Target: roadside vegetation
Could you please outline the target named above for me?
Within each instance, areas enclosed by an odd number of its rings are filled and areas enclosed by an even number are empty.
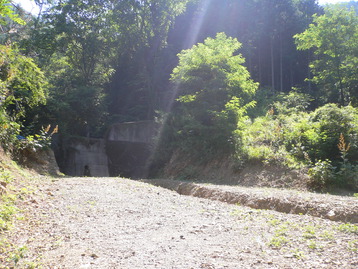
[[[16,268],[17,264],[27,255],[28,246],[22,244],[15,240],[14,232],[19,224],[28,221],[24,205],[24,201],[27,201],[34,190],[34,175],[20,166],[19,166],[13,161],[1,150],[0,153],[0,268]],[[26,263],[26,268],[33,268],[34,263]]]

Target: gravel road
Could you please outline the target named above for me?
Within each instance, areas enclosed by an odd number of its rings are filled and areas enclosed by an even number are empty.
[[[235,268],[358,268],[358,227],[352,224],[335,222],[311,216],[287,214],[269,210],[259,210],[212,200],[180,195],[173,191],[142,182],[118,178],[62,178],[46,180],[36,193],[27,201],[30,224],[17,232],[18,244],[27,246],[28,250],[25,258],[20,261],[16,268],[27,268],[30,264],[43,268],[89,268],[148,269],[152,268],[173,269],[204,268],[208,269]]]

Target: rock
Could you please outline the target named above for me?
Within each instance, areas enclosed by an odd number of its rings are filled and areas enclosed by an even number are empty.
[[[334,220],[336,215],[334,210],[330,210],[327,214],[327,216],[330,220]]]
[[[100,258],[99,257],[99,256],[95,254],[91,254],[90,257],[94,259]]]

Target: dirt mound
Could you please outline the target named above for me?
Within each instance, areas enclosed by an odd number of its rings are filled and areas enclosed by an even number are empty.
[[[190,183],[181,181],[169,180],[146,180],[145,182],[173,190],[183,195],[187,195],[221,201],[232,204],[238,204],[257,209],[266,209],[275,210],[279,212],[295,214],[304,214],[328,219],[336,221],[341,221],[354,223],[358,223],[358,198],[305,192],[267,188],[251,188],[235,186],[220,186],[214,185]]]
[[[54,153],[51,149],[41,149],[35,150],[25,149],[20,152],[19,161],[22,165],[31,170],[33,170],[37,173],[41,175],[53,175],[55,176],[60,174],[58,165],[57,164]]]
[[[175,153],[170,161],[165,167],[160,177],[164,178],[195,181],[200,182],[204,182],[216,184],[237,185],[252,187],[252,186],[259,187],[287,188],[301,190],[307,190],[307,184],[309,180],[306,170],[295,170],[283,166],[271,164],[263,164],[258,162],[254,163],[248,163],[243,167],[230,158],[218,159],[209,162],[205,164],[201,164],[196,160],[188,156],[181,153]]]

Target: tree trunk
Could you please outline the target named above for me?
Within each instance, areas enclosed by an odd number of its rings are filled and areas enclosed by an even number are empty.
[[[282,39],[280,36],[280,91],[283,92],[283,51],[282,53],[283,47],[282,43]]]
[[[274,61],[274,55],[273,42],[274,44],[273,40],[273,36],[271,39],[270,46],[271,44],[271,82],[272,90],[275,91],[275,78]]]

